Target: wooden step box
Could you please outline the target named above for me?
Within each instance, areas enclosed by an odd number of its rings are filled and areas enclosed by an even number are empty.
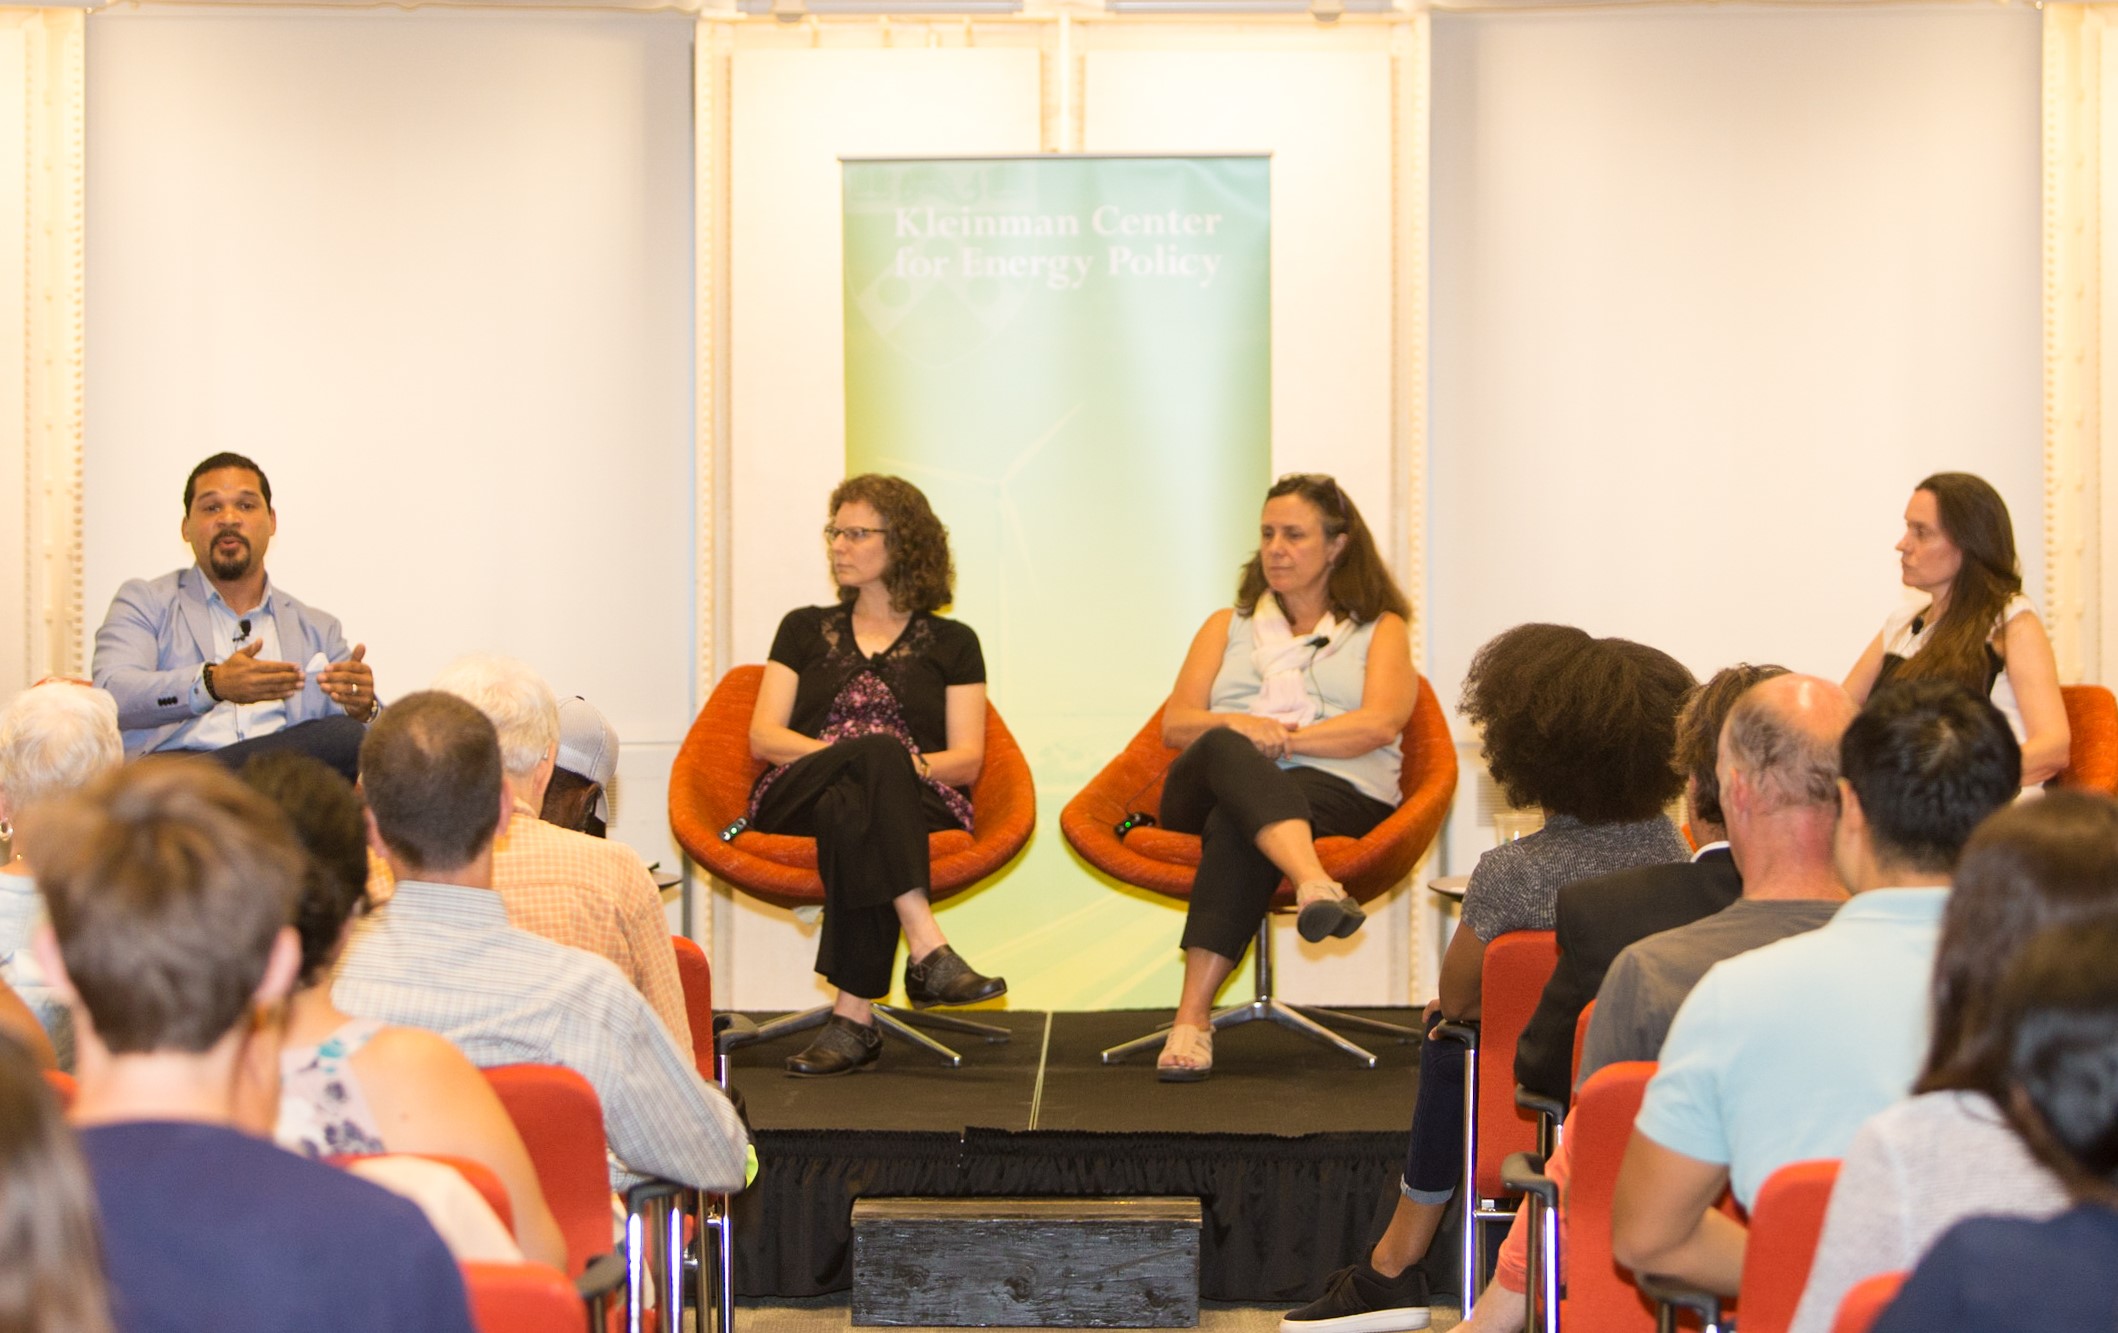
[[[853,1289],[851,1323],[862,1326],[1135,1328],[1197,1326],[1201,1208],[1195,1198],[1136,1197],[1132,1198],[875,1198],[858,1200],[853,1209]]]

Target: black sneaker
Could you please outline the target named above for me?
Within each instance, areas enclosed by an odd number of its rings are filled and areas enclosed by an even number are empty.
[[[1428,1280],[1418,1265],[1412,1265],[1396,1278],[1384,1278],[1364,1262],[1333,1273],[1321,1298],[1284,1316],[1280,1326],[1281,1333],[1395,1333],[1428,1328],[1430,1320]]]

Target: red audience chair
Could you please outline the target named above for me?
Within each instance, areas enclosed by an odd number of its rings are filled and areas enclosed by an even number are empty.
[[[1121,838],[1115,829],[1134,812],[1158,813],[1167,769],[1181,752],[1162,743],[1162,711],[1159,707],[1126,748],[1062,809],[1059,826],[1068,843],[1096,869],[1125,884],[1184,901],[1189,898],[1202,848],[1198,836],[1151,826],[1134,826]],[[1456,751],[1442,712],[1429,683],[1422,676],[1415,708],[1403,732],[1399,806],[1373,830],[1359,839],[1328,837],[1317,840],[1317,853],[1325,869],[1356,901],[1367,902],[1392,889],[1412,872],[1444,822],[1457,781]],[[1214,1030],[1259,1020],[1271,1021],[1334,1047],[1374,1068],[1375,1056],[1316,1021],[1319,1016],[1337,1024],[1407,1039],[1419,1034],[1402,1026],[1281,1001],[1273,995],[1272,936],[1268,915],[1254,943],[1254,999],[1213,1013]],[[1160,1045],[1168,1027],[1102,1052],[1103,1062],[1112,1064],[1135,1052]],[[1293,906],[1293,887],[1282,882],[1272,902],[1277,910]]]
[[[614,1224],[603,1121],[599,1101],[592,1086],[576,1072],[558,1066],[521,1064],[487,1068],[483,1072],[523,1137],[544,1194],[566,1242],[568,1274],[579,1278],[597,1256],[612,1252]]]
[[[605,1255],[580,1278],[570,1283],[559,1271],[544,1265],[468,1262],[461,1265],[473,1323],[480,1333],[584,1333],[592,1327],[602,1301],[623,1284],[624,1265],[615,1255]]]
[[[461,1265],[474,1325],[482,1333],[586,1333],[589,1325],[582,1298],[568,1279],[555,1269],[539,1264],[506,1264],[472,1262]]]
[[[2061,686],[2071,736],[2068,766],[2052,780],[2057,786],[2084,789],[2118,797],[2118,700],[2109,689],[2099,685]]]
[[[1738,1300],[1743,1333],[1787,1333],[1805,1286],[1840,1166],[1836,1159],[1792,1163],[1772,1173],[1760,1188],[1751,1210]],[[1702,1318],[1707,1333],[1725,1333],[1735,1327],[1715,1295],[1662,1278],[1644,1275],[1640,1280],[1643,1291],[1663,1305],[1666,1318],[1676,1308],[1692,1310]]]
[[[1585,1041],[1596,1006],[1596,1001],[1592,999],[1583,1009],[1578,1019],[1572,1045],[1571,1070],[1571,1081],[1578,1085]]]
[[[58,1070],[47,1070],[44,1074],[47,1083],[58,1100],[62,1110],[70,1111],[76,1099],[78,1091],[78,1084],[73,1076]]]
[[[1623,1062],[1598,1070],[1578,1091],[1567,1123],[1574,1169],[1563,1197],[1543,1170],[1543,1159],[1535,1153],[1517,1153],[1507,1160],[1504,1174],[1508,1187],[1524,1194],[1533,1214],[1532,1257],[1559,1276],[1558,1326],[1590,1333],[1647,1333],[1656,1326],[1656,1312],[1636,1287],[1629,1272],[1616,1264],[1611,1245],[1613,1199],[1619,1170],[1645,1090],[1657,1067],[1653,1062]],[[1561,1223],[1556,1231],[1550,1225],[1555,1209]],[[1531,1282],[1531,1295],[1539,1296],[1539,1283]]]
[[[465,1157],[443,1154],[416,1153],[335,1155],[326,1159],[330,1164],[347,1170],[362,1161],[393,1157],[414,1157],[444,1165],[454,1170],[480,1195],[510,1235],[516,1235],[512,1202],[504,1184],[496,1173],[484,1163]]]
[[[763,901],[787,908],[823,902],[815,840],[737,828],[747,812],[751,788],[766,766],[751,756],[747,734],[764,668],[754,665],[734,667],[721,679],[687,735],[671,770],[668,801],[672,834],[694,862],[733,887]],[[975,828],[969,832],[951,830],[930,834],[930,897],[937,903],[1001,871],[1026,845],[1035,821],[1034,782],[1019,746],[990,702],[987,707],[984,766],[971,792]],[[962,1057],[906,1021],[1005,1042],[1008,1029],[951,1015],[917,1013],[877,1004],[875,1017],[883,1030],[931,1050],[954,1068]],[[751,1040],[768,1040],[823,1024],[829,1007],[819,1007],[760,1026]]]
[[[1509,1193],[1502,1179],[1502,1165],[1512,1153],[1549,1151],[1549,1144],[1540,1142],[1538,1117],[1497,1090],[1514,1088],[1515,1046],[1559,960],[1555,934],[1550,931],[1517,931],[1499,935],[1485,947],[1480,995],[1481,1017],[1476,1024],[1446,1022],[1436,1026],[1429,1039],[1455,1041],[1465,1046],[1465,1184],[1459,1196],[1462,1222],[1460,1261],[1464,1314],[1468,1318],[1475,1305],[1477,1286],[1484,1273],[1484,1223],[1512,1220],[1513,1206],[1501,1206]]]
[[[1502,1162],[1503,1189],[1526,1197],[1523,1207],[1529,1208],[1530,1243],[1527,1270],[1532,1317],[1542,1315],[1536,1326],[1540,1333],[1552,1333],[1556,1329],[1559,1292],[1557,1237],[1549,1209],[1540,1206],[1536,1195],[1527,1191],[1517,1178],[1536,1175],[1559,1146],[1571,1100],[1555,1101],[1538,1096],[1518,1084],[1516,1090],[1516,1105],[1539,1116],[1537,1154],[1513,1153]],[[1590,1000],[1578,1017],[1572,1042],[1569,1087],[1578,1082],[1584,1044],[1597,1002]],[[1532,1158],[1539,1164],[1533,1167],[1525,1163]]]
[[[678,1308],[686,1298],[683,1282],[694,1275],[701,1286],[691,1300],[703,1323],[708,1320],[722,1333],[729,1333],[733,1326],[733,1252],[732,1217],[727,1196],[670,1189],[652,1190],[657,1201],[666,1199],[679,1215],[675,1220],[661,1216],[659,1230],[668,1248],[664,1271],[668,1278],[667,1308]],[[710,963],[703,949],[693,940],[680,936],[672,939],[700,1076],[725,1088],[727,1084],[726,1034],[715,1032]],[[712,1251],[693,1254],[691,1243],[700,1236],[712,1237]],[[644,1196],[636,1194],[635,1204],[648,1202]]]
[[[703,949],[696,941],[684,936],[672,936],[672,942],[690,1030],[695,1062],[701,1077],[711,1082],[717,1081],[717,1077],[710,964]]]
[[[1832,1327],[1832,1333],[1866,1333],[1895,1298],[1908,1276],[1905,1271],[1871,1276],[1854,1285],[1843,1298]]]

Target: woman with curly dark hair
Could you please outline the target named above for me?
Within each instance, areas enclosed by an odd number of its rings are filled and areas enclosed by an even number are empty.
[[[1621,638],[1595,639],[1575,627],[1528,623],[1506,631],[1478,650],[1466,678],[1459,708],[1482,732],[1488,769],[1514,806],[1541,806],[1547,818],[1543,829],[1485,853],[1475,865],[1464,897],[1462,919],[1445,955],[1438,998],[1426,1005],[1426,1023],[1479,1018],[1483,954],[1489,942],[1507,931],[1553,929],[1558,891],[1566,884],[1639,866],[1683,861],[1690,850],[1664,813],[1685,783],[1674,763],[1678,713],[1696,683],[1689,670],[1664,653]],[[1463,1132],[1463,1064],[1456,1046],[1430,1040],[1423,1049],[1410,1149],[1394,1213],[1367,1261],[1335,1273],[1322,1297],[1283,1319],[1282,1333],[1375,1333],[1428,1327],[1427,1281],[1420,1267],[1459,1181]]]
[[[1868,646],[1843,684],[1856,703],[1864,703],[1875,688],[1896,679],[1935,678],[1956,680],[1988,697],[2008,720],[2021,748],[2024,786],[2038,785],[2059,773],[2069,761],[2071,738],[2051,643],[2032,602],[2025,596],[2010,516],[2003,499],[1989,483],[1969,473],[1936,473],[1919,482],[1904,512],[1905,534],[1897,544],[1902,584],[1926,597],[1900,606]]]
[[[900,927],[909,950],[904,985],[913,1007],[970,1004],[1005,994],[1004,979],[980,975],[949,947],[930,906],[928,832],[972,826],[969,788],[982,769],[986,711],[984,663],[977,636],[968,626],[933,614],[951,601],[954,573],[944,528],[917,487],[897,477],[869,473],[846,480],[832,493],[824,536],[839,597],[836,606],[796,608],[781,621],[766,667],[748,734],[753,755],[771,765],[753,789],[748,822],[761,831],[814,837],[826,899],[816,969],[840,991],[831,1016],[807,1048],[787,1060],[789,1072],[809,1077],[845,1073],[874,1064],[882,1046],[870,1002],[887,994]]]
[[[1361,836],[1386,817],[1399,800],[1400,738],[1418,695],[1407,630],[1409,607],[1391,579],[1357,510],[1332,477],[1291,473],[1270,488],[1261,517],[1259,548],[1242,572],[1235,606],[1210,616],[1195,638],[1164,711],[1163,740],[1184,750],[1169,769],[1161,801],[1160,821],[1170,829],[1201,834],[1202,850],[1181,943],[1186,961],[1179,1004],[1157,1067],[1163,1081],[1198,1081],[1210,1073],[1213,995],[1245,954],[1283,877],[1296,887],[1299,932],[1311,941],[1352,934],[1365,920],[1362,911],[1324,871],[1313,845],[1317,835]]]

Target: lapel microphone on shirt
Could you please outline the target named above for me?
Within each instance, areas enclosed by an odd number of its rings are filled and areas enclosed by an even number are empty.
[[[239,632],[238,639],[248,639],[251,629],[251,622],[249,618],[243,618],[239,620]]]

